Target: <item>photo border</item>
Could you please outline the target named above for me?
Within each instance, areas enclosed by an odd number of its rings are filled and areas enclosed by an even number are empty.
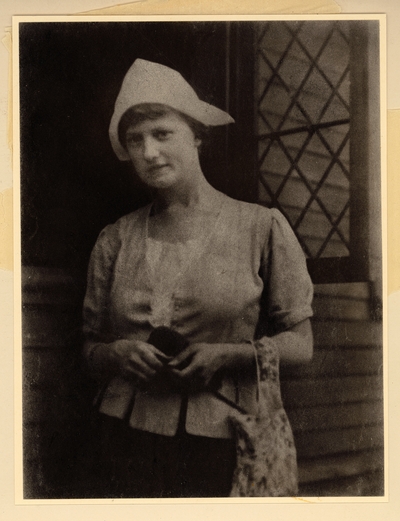
[[[380,503],[389,501],[388,489],[386,485],[384,496],[371,497],[277,498],[247,498],[175,499],[101,499],[91,500],[23,499],[22,494],[22,385],[21,312],[21,273],[20,214],[20,180],[18,175],[20,164],[19,129],[19,105],[18,88],[19,84],[18,53],[18,25],[24,22],[101,22],[180,21],[241,21],[274,20],[378,20],[380,24],[381,84],[381,148],[384,152],[387,146],[386,127],[386,20],[385,15],[358,14],[354,15],[266,15],[259,16],[247,15],[216,15],[187,15],[175,16],[147,15],[128,16],[114,15],[42,16],[13,16],[13,134],[14,203],[14,265],[15,283],[14,287],[15,337],[14,355],[15,371],[15,423],[14,427],[15,439],[15,480],[16,490],[15,501],[17,505],[131,505],[150,504],[154,505],[195,504],[203,503],[210,504],[258,504],[273,503],[296,504],[303,502],[308,504],[351,503]],[[386,198],[387,177],[386,168],[386,155],[382,153],[381,166],[383,251],[383,294],[387,295],[387,237]],[[388,409],[388,378],[387,371],[388,353],[386,304],[384,300],[384,399],[385,421],[385,482],[388,483],[388,431],[387,427]]]

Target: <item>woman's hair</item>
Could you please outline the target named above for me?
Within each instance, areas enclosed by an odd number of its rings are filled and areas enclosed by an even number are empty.
[[[129,108],[121,117],[118,127],[118,138],[122,146],[126,149],[126,134],[129,127],[136,125],[148,119],[153,120],[160,118],[168,114],[172,113],[176,114],[187,123],[193,132],[195,137],[199,139],[203,142],[206,138],[209,130],[207,126],[185,114],[166,105],[155,103],[143,103]]]

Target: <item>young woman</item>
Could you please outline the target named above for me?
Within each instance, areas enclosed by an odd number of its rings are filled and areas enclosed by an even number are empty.
[[[312,353],[312,335],[310,325],[312,288],[303,253],[289,225],[277,210],[234,200],[214,189],[205,179],[199,161],[199,150],[206,127],[232,123],[233,119],[226,113],[202,101],[179,73],[165,66],[138,59],[128,71],[117,99],[110,127],[110,140],[119,160],[131,161],[135,174],[155,192],[152,204],[122,218],[102,231],[91,256],[84,310],[85,355],[90,369],[102,385],[97,401],[101,418],[101,449],[97,470],[100,486],[95,494],[106,497],[212,497],[229,495],[235,462],[235,443],[229,419],[230,407],[214,395],[216,390],[248,411],[256,410],[256,376],[253,340],[267,335],[277,346],[281,363],[300,363],[310,360]],[[162,335],[171,336],[177,352],[165,352]],[[155,330],[161,333],[161,342],[151,340]]]

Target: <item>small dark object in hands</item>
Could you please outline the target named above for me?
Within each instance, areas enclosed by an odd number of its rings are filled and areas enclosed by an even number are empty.
[[[148,343],[152,345],[165,354],[168,358],[174,358],[189,345],[189,342],[179,333],[165,326],[161,326],[152,331],[148,339]],[[185,387],[182,383],[177,381],[170,372],[167,361],[165,364],[165,368],[151,383],[146,386],[148,392],[169,392],[174,391],[183,392]]]
[[[160,326],[152,331],[149,337],[148,342],[168,356],[173,357],[177,355],[187,347],[189,343],[181,334],[169,328],[164,326]]]

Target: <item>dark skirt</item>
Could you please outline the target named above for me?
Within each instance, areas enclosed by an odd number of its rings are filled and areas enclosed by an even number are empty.
[[[228,439],[219,439],[188,435],[181,424],[176,435],[172,437],[164,436],[130,428],[124,421],[98,414],[93,432],[94,438],[87,452],[83,479],[85,483],[85,497],[112,498],[174,498],[197,497],[225,497],[229,496],[236,459],[235,441]]]

